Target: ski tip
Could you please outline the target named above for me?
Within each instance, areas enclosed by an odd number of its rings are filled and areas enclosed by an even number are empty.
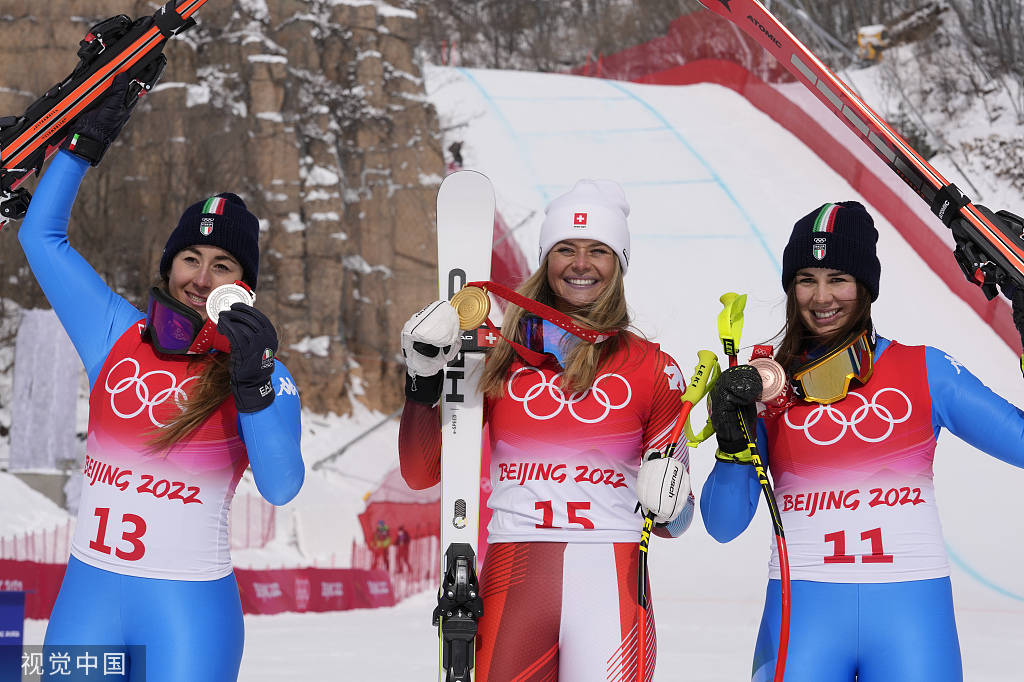
[[[452,172],[443,179],[441,185],[466,182],[483,182],[490,183],[489,178],[482,172],[470,169],[460,169]]]
[[[452,172],[443,179],[438,190],[439,196],[449,193],[467,193],[481,195],[489,195],[493,198],[493,187],[489,178],[479,171],[465,169]]]

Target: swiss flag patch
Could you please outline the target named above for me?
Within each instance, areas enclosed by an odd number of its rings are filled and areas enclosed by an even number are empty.
[[[479,346],[489,348],[495,347],[499,337],[493,330],[482,327],[477,330],[477,342]]]
[[[587,212],[578,212],[574,214],[574,227],[587,227]]]

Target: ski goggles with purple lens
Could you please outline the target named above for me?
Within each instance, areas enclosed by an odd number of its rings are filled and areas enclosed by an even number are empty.
[[[199,313],[174,298],[166,291],[159,287],[153,287],[150,292],[146,321],[146,332],[151,342],[158,352],[165,354],[200,354],[214,349],[230,352],[230,345],[228,340],[217,332],[216,327],[210,320],[204,320]]]
[[[519,335],[523,346],[533,351],[552,355],[560,365],[565,366],[564,360],[569,353],[582,339],[570,333],[551,322],[538,316],[530,315],[524,315],[519,321]]]

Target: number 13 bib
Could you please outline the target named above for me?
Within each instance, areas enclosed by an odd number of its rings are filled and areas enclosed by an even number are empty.
[[[237,412],[229,398],[197,429],[166,451],[153,452],[147,442],[177,414],[195,383],[203,365],[185,358],[160,356],[141,338],[142,322],[131,327],[114,345],[91,391],[86,463],[78,517],[71,553],[87,564],[118,573],[142,577],[187,580],[215,580],[232,572],[227,524],[231,498],[248,459],[237,429]]]

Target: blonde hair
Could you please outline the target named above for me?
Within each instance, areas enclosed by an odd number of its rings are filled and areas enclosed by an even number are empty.
[[[231,396],[230,377],[230,353],[218,353],[189,357],[189,371],[198,364],[202,367],[188,397],[182,406],[182,411],[161,428],[152,432],[147,444],[153,451],[166,451],[193,431],[205,421]],[[167,288],[167,279],[161,278],[157,285]]]
[[[625,342],[623,334],[631,323],[625,298],[622,272],[620,262],[615,258],[612,278],[595,301],[567,314],[580,326],[590,329],[604,331],[617,330],[621,332],[598,344],[583,342],[576,344],[565,357],[565,370],[560,381],[562,389],[571,392],[584,391],[592,386],[602,360],[611,354]],[[481,390],[487,397],[496,398],[504,396],[504,384],[509,368],[518,356],[508,342],[500,341],[490,353],[480,383]],[[542,264],[516,291],[525,297],[554,308],[557,299],[547,280],[548,259],[547,255]],[[515,342],[524,343],[518,324],[527,312],[519,306],[509,305],[503,318],[501,335]]]

